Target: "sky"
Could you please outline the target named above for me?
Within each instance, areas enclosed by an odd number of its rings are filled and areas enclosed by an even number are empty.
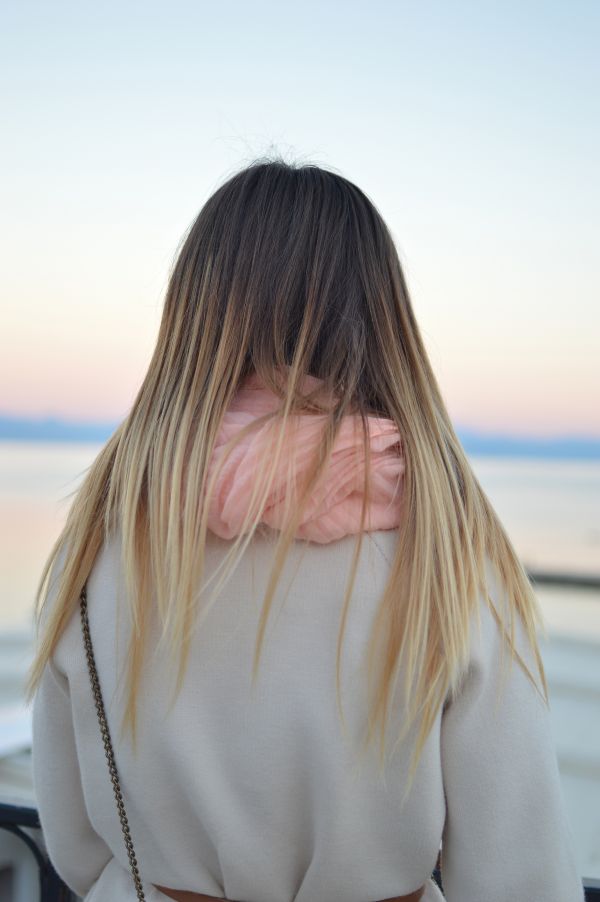
[[[361,186],[382,213],[396,242],[417,319],[451,417],[458,427],[539,436],[600,435],[600,4],[591,0],[371,2],[206,2],[4,2],[0,35],[0,95],[3,136],[0,146],[0,306],[0,414],[116,421],[127,414],[148,366],[156,338],[168,273],[182,235],[210,195],[228,176],[260,155],[272,153],[334,169]]]

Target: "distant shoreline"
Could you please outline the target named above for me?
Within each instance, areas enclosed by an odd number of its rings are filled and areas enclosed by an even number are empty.
[[[488,433],[454,427],[467,454],[490,456],[575,460],[600,460],[600,438],[589,436],[573,435],[551,437],[515,436],[508,434]],[[101,423],[69,421],[53,418],[32,418],[0,416],[0,442],[53,443],[105,443],[118,426],[119,422]]]

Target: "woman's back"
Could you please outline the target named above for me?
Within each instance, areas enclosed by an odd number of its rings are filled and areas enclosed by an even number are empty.
[[[428,877],[434,867],[446,823],[443,858],[445,894],[453,902],[499,902],[509,898],[569,902],[582,898],[567,834],[548,718],[531,686],[515,663],[507,683],[506,702],[493,714],[498,644],[494,622],[482,604],[482,641],[475,640],[467,702],[460,697],[439,715],[425,745],[413,787],[404,808],[400,807],[408,770],[408,746],[401,746],[380,777],[372,748],[362,759],[358,751],[367,715],[365,645],[397,540],[396,530],[365,533],[346,629],[342,660],[342,698],[347,734],[342,732],[335,701],[335,651],[344,586],[356,537],[350,536],[327,545],[294,541],[283,571],[254,692],[250,680],[257,625],[274,546],[269,532],[256,533],[206,620],[195,631],[183,688],[169,712],[174,670],[167,653],[154,654],[160,633],[153,622],[139,697],[137,756],[119,731],[124,699],[116,684],[126,665],[129,611],[117,601],[124,591],[118,537],[103,547],[88,581],[89,618],[97,665],[140,872],[150,895],[153,884],[249,902],[368,902],[410,893],[427,881],[424,900],[442,897]],[[90,900],[135,898],[88,679],[79,618],[73,616],[35,701],[34,764],[42,823],[60,820],[61,832],[48,831],[50,853],[69,883],[85,893],[98,878]],[[213,574],[230,543],[209,533],[205,574]],[[396,701],[390,724],[395,731],[401,726],[403,709]],[[73,782],[80,769],[81,787]]]
[[[534,679],[547,691],[536,633],[540,613],[530,581],[456,434],[422,339],[391,232],[373,203],[356,184],[319,166],[260,160],[230,177],[208,199],[185,237],[169,278],[156,348],[131,410],[93,461],[39,581],[37,613],[45,620],[27,687],[35,702],[34,763],[40,813],[53,863],[71,885],[97,902],[134,897],[86,670],[77,606],[86,583],[92,636],[141,876],[151,899],[153,885],[252,902],[367,902],[406,895],[426,884],[426,900],[440,896],[430,877],[442,842],[442,880],[449,902],[581,902],[581,894],[545,701]],[[502,652],[519,654],[499,697]],[[210,615],[192,630],[200,586]],[[343,732],[338,714],[338,641],[340,637]],[[136,726],[138,756],[118,728]],[[50,579],[61,548],[69,548],[65,568]],[[363,533],[362,557],[353,571],[354,542]],[[164,654],[154,655],[161,634],[170,640]],[[170,710],[176,676],[185,677]],[[377,755],[387,752],[383,780]]]

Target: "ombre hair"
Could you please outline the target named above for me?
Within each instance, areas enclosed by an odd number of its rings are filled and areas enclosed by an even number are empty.
[[[310,471],[301,489],[289,482],[286,526],[278,533],[273,564],[259,621],[252,676],[255,680],[274,592],[304,507],[327,462],[343,415],[359,413],[367,461],[361,523],[365,527],[369,451],[365,416],[374,414],[392,419],[401,434],[404,459],[403,514],[388,580],[380,600],[368,646],[370,697],[367,744],[380,729],[380,764],[384,759],[386,724],[402,660],[404,664],[405,733],[417,719],[419,728],[408,784],[443,700],[458,689],[469,662],[470,621],[483,596],[501,628],[504,642],[536,688],[535,678],[515,648],[515,617],[520,619],[534,653],[546,703],[547,685],[535,631],[543,620],[530,581],[495,511],[476,478],[454,430],[424,346],[393,239],[374,203],[354,183],[326,168],[261,158],[227,179],[207,200],[183,240],[170,274],[157,342],[145,377],[128,415],[100,451],[75,495],[65,525],[46,562],[36,594],[36,620],[41,619],[54,564],[62,548],[65,556],[53,603],[41,627],[26,690],[31,698],[62,634],[78,606],[79,595],[103,543],[118,526],[122,532],[122,559],[132,620],[124,718],[135,740],[137,697],[148,630],[149,598],[154,597],[170,652],[178,658],[177,693],[181,687],[188,658],[192,625],[209,609],[257,529],[281,451],[286,421],[296,413],[328,413]],[[276,441],[257,469],[253,500],[241,533],[231,542],[220,578],[208,600],[201,595],[208,502],[220,469],[207,485],[208,465],[222,418],[240,382],[253,371],[281,398],[280,409],[247,425],[225,447],[230,451],[246,433],[272,419]],[[358,533],[344,597],[336,653],[338,706],[342,641],[363,535]],[[302,374],[317,376],[334,404],[324,409],[313,394],[300,391]],[[489,592],[486,565],[491,564],[506,602],[506,615],[499,614]]]

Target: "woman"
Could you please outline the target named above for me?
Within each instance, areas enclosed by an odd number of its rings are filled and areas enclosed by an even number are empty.
[[[230,178],[209,198],[186,237],[170,277],[156,349],[132,410],[94,460],[42,575],[38,592],[39,638],[28,689],[34,700],[34,779],[49,856],[65,882],[88,901],[233,899],[248,902],[366,902],[385,899],[463,902],[578,902],[583,899],[551,735],[546,682],[535,633],[541,615],[526,573],[459,444],[426,354],[391,235],[369,198],[346,178],[321,168],[261,159]],[[84,650],[80,614],[85,604],[129,830],[127,844],[111,785]],[[440,850],[443,895],[430,877]]]

